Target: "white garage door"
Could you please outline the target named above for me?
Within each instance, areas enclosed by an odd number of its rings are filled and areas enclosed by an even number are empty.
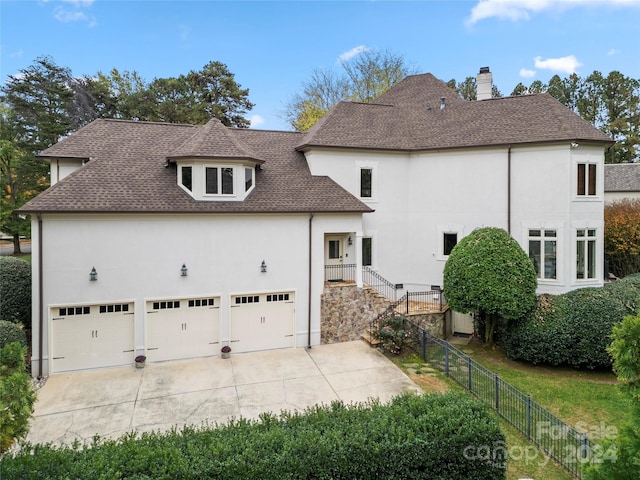
[[[191,298],[175,300],[152,301],[147,303],[147,332],[146,353],[148,361],[158,361],[191,358],[215,355],[219,353],[219,322],[220,300],[218,296],[208,298]]]
[[[57,372],[132,364],[134,360],[134,319],[133,304],[125,303],[87,306],[72,306],[56,307],[52,309],[52,372]]]
[[[294,292],[280,292],[278,293],[270,293],[234,296],[231,300],[231,347],[233,352],[246,352],[290,347],[294,347],[294,325],[295,315]]]

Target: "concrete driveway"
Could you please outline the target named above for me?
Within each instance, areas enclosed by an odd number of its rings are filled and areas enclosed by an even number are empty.
[[[27,440],[34,443],[70,444],[73,440],[90,441],[95,434],[105,438],[116,438],[129,431],[167,430],[175,426],[223,423],[232,417],[257,418],[261,412],[279,412],[283,410],[302,410],[315,404],[342,400],[346,403],[359,402],[375,397],[384,402],[403,392],[420,392],[419,388],[398,368],[379,352],[361,341],[315,346],[309,350],[302,348],[239,354],[232,354],[230,359],[215,357],[147,364],[145,368],[125,367],[52,375],[40,391]]]

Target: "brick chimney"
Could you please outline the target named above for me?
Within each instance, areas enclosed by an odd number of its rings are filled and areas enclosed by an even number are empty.
[[[488,67],[481,67],[476,79],[477,91],[477,100],[484,100],[492,98],[492,75]]]

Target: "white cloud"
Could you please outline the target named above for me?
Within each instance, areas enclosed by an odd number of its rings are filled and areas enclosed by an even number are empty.
[[[515,21],[520,20],[528,20],[531,14],[540,12],[546,10],[562,10],[575,7],[584,6],[595,6],[599,5],[610,6],[631,6],[640,7],[638,0],[479,0],[477,4],[472,8],[470,15],[466,20],[467,25],[472,25],[481,20],[494,17]]]
[[[541,56],[534,57],[534,64],[536,68],[549,70],[572,74],[576,72],[577,68],[583,65],[577,59],[574,55],[558,58],[551,58],[543,60]]]
[[[612,49],[608,51],[607,56],[612,56],[616,55],[620,53],[620,51],[616,49]]]
[[[534,77],[536,73],[536,71],[523,68],[521,68],[519,73],[521,77],[528,78]]]
[[[264,124],[265,122],[264,118],[260,115],[254,114],[249,119],[251,127],[254,128]]]
[[[95,17],[84,12],[93,5],[94,0],[62,0],[64,6],[58,5],[54,7],[53,14],[54,18],[60,22],[64,23],[75,22],[86,22],[90,28],[96,25]]]
[[[338,60],[339,63],[345,62],[358,55],[371,49],[367,48],[364,44],[359,46],[355,47],[350,50],[339,55]]]

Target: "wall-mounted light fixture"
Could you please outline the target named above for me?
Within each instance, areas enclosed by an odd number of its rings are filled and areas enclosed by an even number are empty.
[[[579,147],[579,144],[576,142],[572,142],[571,144],[571,148],[575,148],[574,149]]]
[[[348,239],[348,245],[351,246],[353,244],[351,236],[349,236]]]
[[[261,271],[262,273],[266,273],[267,271],[267,266],[264,260],[263,260],[261,264]]]
[[[92,271],[91,269],[89,276],[90,276],[90,281],[97,281],[97,277],[98,275],[96,270],[95,267],[92,267]]]
[[[181,274],[181,276],[186,277],[188,274],[188,270],[184,262],[180,270]]]

